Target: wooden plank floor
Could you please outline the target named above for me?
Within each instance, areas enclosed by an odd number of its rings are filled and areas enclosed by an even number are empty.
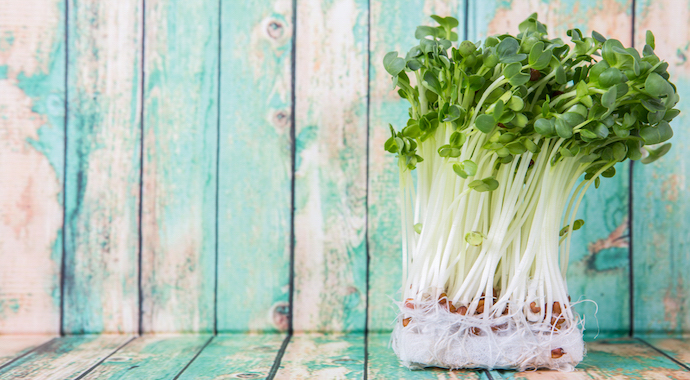
[[[427,369],[423,371],[410,371],[400,366],[395,355],[388,346],[389,333],[353,334],[304,334],[288,337],[283,334],[226,334],[215,336],[199,334],[129,336],[125,335],[89,335],[58,337],[40,336],[0,336],[0,380],[11,379],[228,379],[236,378],[255,379],[394,379],[416,380],[437,379],[477,379],[481,380],[518,379],[690,379],[690,339],[633,338],[605,339],[587,343],[588,354],[575,372],[533,371],[524,372]]]

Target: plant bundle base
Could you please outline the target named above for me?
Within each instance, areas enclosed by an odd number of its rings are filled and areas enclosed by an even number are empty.
[[[403,365],[411,369],[422,369],[428,367],[437,367],[453,369],[468,368],[528,370],[542,368],[564,371],[572,371],[585,355],[585,348],[579,324],[573,324],[567,328],[555,329],[552,325],[542,322],[528,322],[521,313],[488,319],[477,316],[465,316],[450,312],[433,302],[424,310],[404,310],[400,313],[392,335],[391,345]],[[402,321],[409,317],[411,322],[404,327]]]

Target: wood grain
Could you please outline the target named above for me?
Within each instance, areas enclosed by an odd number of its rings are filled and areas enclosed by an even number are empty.
[[[305,333],[292,336],[282,359],[280,368],[274,378],[280,380],[325,379],[362,379],[364,371],[364,334],[333,334]]]
[[[0,379],[26,379],[39,380],[62,379],[75,379],[132,339],[132,336],[120,335],[82,335],[57,338],[15,361],[0,370]]]
[[[392,88],[390,75],[383,69],[383,56],[390,51],[398,51],[402,56],[418,41],[413,37],[417,25],[432,24],[431,14],[456,17],[462,25],[456,29],[461,37],[464,31],[464,1],[439,1],[431,0],[407,1],[383,0],[372,2],[371,15],[371,41],[370,84],[369,149],[368,232],[370,263],[369,312],[369,331],[391,331],[398,311],[392,301],[401,298],[401,254],[399,177],[395,156],[383,150],[384,142],[390,137],[389,123],[399,130],[407,123],[409,103],[401,98]]]
[[[633,193],[634,209],[633,239],[634,263],[634,299],[635,331],[639,333],[664,333],[677,336],[690,330],[690,283],[687,276],[690,260],[688,253],[690,248],[690,204],[686,196],[690,174],[687,153],[690,148],[690,135],[687,126],[690,121],[690,62],[686,59],[690,52],[690,1],[636,1],[636,44],[640,49],[644,44],[646,30],[652,30],[655,35],[657,56],[668,62],[671,81],[675,83],[681,100],[677,107],[682,113],[672,121],[674,136],[670,141],[673,145],[671,151],[663,158],[649,165],[635,164]]]
[[[219,10],[218,1],[148,0],[146,4],[144,132],[144,163],[142,233],[143,237],[142,258],[143,328],[145,332],[195,332],[214,331],[214,311],[216,210],[217,112]]]
[[[284,334],[226,334],[215,336],[211,342],[180,376],[179,380],[217,380],[235,378],[266,378],[273,364],[279,350],[285,338]]]
[[[103,2],[95,0],[69,0],[68,41],[68,102],[65,204],[66,215],[63,329],[68,333],[132,332],[138,331],[138,266],[140,157],[141,51],[142,17],[141,0],[129,0],[114,2]]]
[[[690,342],[687,337],[682,339],[660,338],[643,338],[642,341],[652,345],[657,349],[662,351],[667,355],[673,358],[687,367],[690,367]]]
[[[389,345],[390,339],[390,333],[371,333],[367,335],[368,357],[368,366],[367,371],[369,379],[387,379],[416,380],[477,379],[488,379],[484,371],[466,370],[461,370],[451,371],[444,369],[434,368],[412,371],[400,364],[398,358]]]
[[[574,372],[564,373],[543,370],[522,372],[504,371],[491,371],[491,375],[495,379],[533,380],[540,379],[561,379],[565,380],[576,379],[677,379],[690,379],[690,372],[685,370],[669,359],[652,348],[643,343],[633,339],[620,339],[597,342],[591,342],[587,344],[587,354],[583,362],[578,366]]]
[[[288,0],[253,1],[225,1],[221,3],[221,32],[220,125],[218,223],[218,330],[223,332],[242,331],[284,331],[288,329],[292,160],[291,119],[292,2]]]
[[[54,338],[54,336],[46,335],[0,335],[0,368],[9,362],[27,353],[33,349],[49,341]]]
[[[0,263],[0,334],[43,333],[55,333],[59,332],[60,304],[60,267],[62,255],[62,231],[64,167],[65,50],[64,39],[65,17],[63,0],[4,1],[0,13]]]
[[[211,338],[211,335],[195,335],[170,336],[165,335],[145,336],[136,339],[125,346],[100,364],[81,379],[102,379],[119,380],[130,379],[134,380],[143,379],[171,379],[178,375]]]
[[[577,217],[585,220],[585,226],[573,236],[567,277],[569,293],[574,301],[589,299],[597,303],[585,302],[576,307],[577,311],[585,317],[587,333],[595,334],[601,332],[611,336],[628,335],[630,328],[630,312],[629,249],[627,222],[628,214],[629,162],[616,165],[617,175],[611,179],[605,179],[599,189],[591,189],[584,198]],[[631,14],[632,1],[628,0],[584,1],[567,0],[546,3],[538,0],[501,2],[497,1],[470,2],[468,27],[470,40],[475,41],[488,35],[518,32],[518,24],[534,12],[538,12],[540,21],[547,25],[551,37],[561,37],[566,41],[570,41],[565,32],[571,28],[579,28],[588,36],[594,29],[609,38],[616,38],[626,46],[631,46],[632,19]]]
[[[367,123],[366,117],[367,75],[367,2],[363,0],[297,1],[296,94],[295,232],[294,327],[296,331],[362,331],[365,325],[366,285],[366,255],[365,232],[366,208],[366,157]]]

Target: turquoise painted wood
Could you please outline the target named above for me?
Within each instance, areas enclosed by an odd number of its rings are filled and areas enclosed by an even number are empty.
[[[371,333],[367,334],[368,362],[367,373],[369,379],[388,379],[411,380],[443,380],[447,379],[488,380],[485,371],[465,370],[448,371],[446,369],[434,368],[412,371],[402,366],[399,362],[397,357],[389,345],[390,339],[390,334],[386,333]]]
[[[0,13],[0,263],[0,334],[56,334],[60,328],[60,264],[62,253],[62,231],[64,168],[64,156],[65,46],[64,42],[65,22],[65,0],[38,1],[4,1]]]
[[[77,378],[88,371],[133,339],[130,335],[82,335],[57,338],[44,345],[4,367],[0,369],[0,379],[23,379],[42,380],[63,379],[68,380]]]
[[[189,335],[176,336],[162,335],[145,336],[135,339],[106,359],[81,379],[135,380],[144,379],[171,379],[180,374],[196,355],[202,350],[212,337],[208,335]]]
[[[218,380],[236,378],[266,378],[287,335],[266,333],[267,334],[226,334],[215,336],[199,355],[180,376],[179,380]]]
[[[53,336],[43,335],[0,335],[0,368],[7,365],[12,361],[28,353],[37,347],[48,342],[54,338]]]
[[[650,165],[634,164],[633,203],[634,298],[635,330],[639,333],[665,333],[677,336],[690,330],[690,282],[688,278],[690,239],[690,205],[685,194],[689,188],[687,180],[690,176],[687,153],[690,148],[690,134],[687,129],[690,122],[690,63],[686,60],[690,50],[689,1],[638,1],[636,12],[636,44],[643,47],[646,30],[653,30],[656,42],[656,53],[670,64],[669,71],[681,98],[679,105],[681,113],[672,123],[675,135],[670,141],[674,146],[666,156]]]
[[[677,339],[653,337],[650,338],[644,337],[641,340],[661,351],[686,367],[686,369],[690,368],[690,340],[686,337],[681,339]]]
[[[138,238],[140,165],[141,43],[141,2],[137,0],[106,2],[90,0],[69,0],[68,39],[68,100],[65,203],[65,253],[63,331],[70,333],[133,332],[138,331]]]
[[[430,14],[451,15],[464,22],[464,1],[436,1],[432,0],[408,2],[387,1],[373,2],[371,12],[371,35],[370,87],[369,141],[368,230],[370,263],[369,268],[369,331],[391,331],[397,314],[393,300],[398,301],[401,296],[401,253],[399,175],[394,156],[383,150],[384,143],[390,137],[389,122],[398,130],[407,123],[409,103],[401,98],[392,88],[390,76],[382,67],[383,56],[390,51],[397,51],[402,55],[415,44],[414,31],[418,25],[430,24]],[[456,28],[461,36],[464,32],[464,24]]]
[[[292,7],[290,1],[281,0],[267,1],[222,1],[221,8],[220,119],[218,226],[218,288],[217,292],[218,330],[222,332],[261,331],[284,331],[288,329],[291,204],[292,161],[291,116]]]
[[[591,342],[587,344],[587,354],[583,362],[578,366],[574,372],[566,373],[559,373],[551,371],[529,371],[525,372],[503,371],[491,371],[492,379],[504,379],[526,380],[535,379],[638,379],[642,380],[651,379],[690,379],[690,372],[651,347],[634,339],[620,339],[597,342]]]
[[[281,365],[273,379],[279,380],[336,379],[362,379],[365,370],[364,365],[364,334],[332,334],[306,333],[293,335],[282,358]]]
[[[294,220],[295,236],[294,269],[294,328],[298,331],[363,331],[365,326],[366,290],[366,215],[367,69],[368,2],[363,0],[297,1],[297,30],[295,94],[295,187]]]
[[[567,278],[569,292],[573,300],[592,300],[597,303],[583,302],[575,309],[585,318],[587,334],[595,335],[600,332],[610,336],[626,336],[630,330],[630,302],[628,221],[629,163],[625,162],[616,166],[617,174],[614,178],[603,181],[599,189],[590,189],[581,204],[578,217],[585,220],[586,225],[573,236]],[[496,1],[470,2],[468,27],[470,40],[484,39],[487,35],[518,32],[518,24],[533,12],[538,12],[541,21],[548,25],[550,36],[560,37],[567,41],[566,30],[577,27],[587,34],[596,30],[608,37],[618,39],[627,46],[631,46],[631,0],[621,0],[601,2],[593,0],[582,1],[550,2],[532,1],[528,2],[514,1],[502,2]]]
[[[142,232],[142,330],[148,332],[210,332],[214,330],[214,299],[216,247],[216,172],[218,141],[218,85],[219,1],[178,1],[148,0],[145,9],[146,32],[145,38],[144,129],[143,148],[144,154]]]

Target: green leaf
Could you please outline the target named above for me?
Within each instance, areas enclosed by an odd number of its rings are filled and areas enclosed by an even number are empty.
[[[610,87],[619,83],[620,83],[623,78],[623,75],[619,69],[614,67],[610,67],[602,72],[599,77],[599,83],[606,88]]]
[[[495,127],[496,123],[493,116],[491,115],[483,114],[479,116],[478,116],[475,122],[476,127],[482,132],[485,133],[489,133]]]
[[[421,234],[422,228],[422,223],[418,223],[414,225],[414,229],[417,234]]]
[[[672,144],[671,143],[667,143],[655,149],[650,148],[646,147],[645,148],[649,154],[649,155],[640,161],[644,164],[648,164],[657,160],[666,154],[671,148]]]
[[[475,246],[479,246],[483,243],[484,236],[481,232],[477,231],[471,231],[473,232],[468,232],[465,236],[465,241],[469,244]]]
[[[673,131],[668,122],[662,120],[656,127],[652,126],[647,127],[640,129],[639,134],[642,139],[644,139],[646,145],[658,144],[666,141],[673,137]]]
[[[555,135],[555,122],[551,119],[537,119],[534,125],[535,131],[540,134],[547,137]]]
[[[436,15],[432,15],[431,18],[438,22],[441,26],[446,27],[450,29],[451,28],[457,27],[459,24],[458,20],[452,17],[441,17]]]
[[[506,63],[519,62],[528,57],[524,54],[516,54],[519,50],[520,46],[518,42],[515,38],[511,37],[506,37],[496,46],[496,52],[501,63]]]
[[[482,179],[473,181],[468,184],[468,187],[476,191],[481,192],[493,191],[497,189],[499,185],[498,181],[496,181],[494,177],[489,177]]]
[[[653,49],[655,49],[655,39],[653,33],[649,30],[647,30],[646,33],[646,44],[648,45]]]
[[[558,84],[564,84],[567,82],[567,78],[565,72],[562,65],[559,65],[556,69],[555,79]]]
[[[523,143],[527,150],[533,153],[538,153],[540,150],[539,146],[532,141],[528,139],[524,139]]]
[[[573,130],[572,126],[569,126],[567,122],[561,118],[556,120],[555,125],[556,134],[560,137],[566,139],[567,139],[571,138],[573,134]]]
[[[515,141],[506,145],[506,147],[510,152],[511,154],[518,155],[526,152],[527,148],[519,141]]]
[[[503,72],[505,77],[509,79],[520,73],[522,66],[519,62],[513,62],[515,63],[511,63],[506,66]]]
[[[592,31],[592,37],[599,42],[601,42],[602,43],[606,41],[606,38],[602,35],[599,33],[595,31]]]
[[[431,91],[437,94],[438,95],[442,95],[443,91],[440,83],[436,76],[431,73],[432,72],[427,71],[424,75],[422,84]]]
[[[645,81],[645,90],[650,94],[656,97],[673,94],[673,89],[669,83],[662,77],[658,74],[654,72],[650,73]]]
[[[456,131],[451,134],[450,139],[450,146],[454,148],[459,148],[463,146],[466,140],[466,135],[458,131]]]
[[[609,109],[615,104],[617,93],[616,87],[611,87],[606,93],[602,95],[602,99],[601,102],[603,106]]]
[[[428,36],[435,37],[439,37],[438,30],[437,28],[428,26],[418,26],[415,31],[415,38],[420,40]]]
[[[393,51],[395,52],[390,52],[385,55],[383,61],[384,67],[386,71],[390,74],[395,77],[402,71],[404,70],[405,66],[405,60],[397,56],[397,52]]]

